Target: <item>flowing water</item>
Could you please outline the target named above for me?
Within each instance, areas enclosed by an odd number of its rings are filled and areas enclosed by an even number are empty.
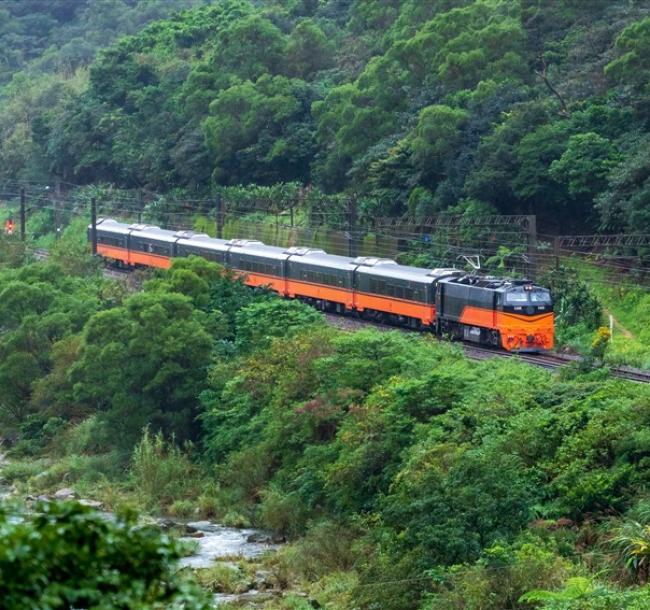
[[[201,538],[187,537],[183,540],[195,540],[198,545],[197,549],[193,555],[181,559],[181,566],[195,568],[206,568],[214,565],[215,560],[230,558],[255,559],[267,552],[277,550],[279,545],[273,543],[266,533],[253,529],[239,529],[206,522],[188,524],[203,534]]]

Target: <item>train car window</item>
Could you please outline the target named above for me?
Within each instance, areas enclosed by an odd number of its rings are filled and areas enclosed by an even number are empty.
[[[170,254],[170,250],[169,246],[160,244],[157,244],[153,243],[155,244],[150,244],[150,252],[154,253],[155,254],[164,255],[168,256]]]
[[[99,234],[97,238],[98,243],[106,245],[115,246],[123,246],[121,238]]]

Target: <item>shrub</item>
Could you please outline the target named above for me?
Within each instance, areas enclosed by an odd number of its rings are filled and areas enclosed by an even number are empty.
[[[68,428],[62,436],[58,444],[62,453],[69,454],[97,453],[104,449],[105,427],[96,415],[92,415],[75,425]]]
[[[160,432],[155,435],[151,434],[147,428],[144,432],[141,440],[133,452],[130,474],[132,483],[142,498],[146,506],[150,508],[169,506],[175,501],[189,498],[198,495],[201,479],[198,469],[173,441],[167,442]]]
[[[355,545],[359,533],[344,525],[330,521],[322,521],[309,529],[304,538],[297,542],[293,550],[293,562],[295,566],[295,571],[307,578],[313,579],[321,577],[330,572],[344,572],[352,569],[356,560]]]
[[[263,492],[262,497],[262,502],[259,508],[259,518],[262,525],[274,531],[287,536],[295,536],[303,531],[308,515],[308,510],[303,500],[296,493],[284,493],[280,490],[271,488]]]
[[[113,522],[76,503],[46,503],[38,506],[33,518],[17,520],[0,513],[0,592],[3,610],[23,610],[27,608],[47,608],[51,610],[64,610],[68,608],[147,608],[174,607],[189,610],[206,610],[210,607],[204,594],[176,573],[175,562],[181,555],[179,545],[154,529],[141,527],[132,522],[119,519]]]
[[[191,516],[194,512],[195,507],[193,502],[189,500],[182,500],[184,499],[174,501],[169,508],[169,514],[175,517],[180,518],[187,518]]]
[[[250,589],[253,583],[251,576],[237,566],[221,563],[213,567],[196,571],[196,578],[200,585],[213,593],[226,593],[235,594],[242,593]]]

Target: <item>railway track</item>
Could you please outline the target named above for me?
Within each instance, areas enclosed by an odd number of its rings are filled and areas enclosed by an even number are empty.
[[[557,370],[563,367],[578,363],[582,360],[580,356],[554,353],[540,354],[519,354],[491,348],[462,344],[465,355],[469,358],[476,360],[484,360],[492,358],[509,358],[549,370]],[[345,316],[330,314],[325,314],[327,323],[342,329],[352,331],[370,327],[385,331],[394,330],[407,333],[418,332],[407,329]],[[616,377],[640,383],[650,383],[650,371],[645,371],[628,367],[609,367],[611,374]]]
[[[475,357],[481,359],[492,357],[501,357],[512,358],[547,369],[556,369],[574,364],[579,364],[582,360],[581,356],[554,353],[540,354],[516,354],[485,348],[470,346],[465,346],[465,352],[470,358]],[[615,367],[607,367],[613,376],[624,379],[641,383],[650,383],[650,371],[646,371],[623,366]]]
[[[471,345],[463,344],[465,355],[469,358],[477,360],[483,360],[491,358],[512,358],[532,365],[551,370],[578,363],[582,360],[579,356],[552,353],[548,354],[517,354],[501,350]],[[401,327],[393,326],[350,316],[326,313],[325,318],[328,324],[344,330],[354,331],[366,328],[373,328],[384,331],[395,330],[406,333],[420,332]],[[616,377],[640,383],[650,383],[650,371],[645,371],[628,367],[610,367],[611,374]],[[132,275],[132,271],[106,267],[103,271],[104,276],[113,279],[129,279]],[[49,254],[46,249],[35,249],[34,258],[41,260],[47,258]]]

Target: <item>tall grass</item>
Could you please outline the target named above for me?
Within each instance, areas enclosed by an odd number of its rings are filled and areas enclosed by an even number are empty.
[[[156,508],[163,509],[170,506],[175,502],[198,497],[203,483],[203,478],[199,468],[193,463],[185,452],[179,448],[173,440],[167,441],[160,432],[154,435],[146,428],[143,435],[133,452],[130,470],[130,481],[146,507],[152,509]]]

